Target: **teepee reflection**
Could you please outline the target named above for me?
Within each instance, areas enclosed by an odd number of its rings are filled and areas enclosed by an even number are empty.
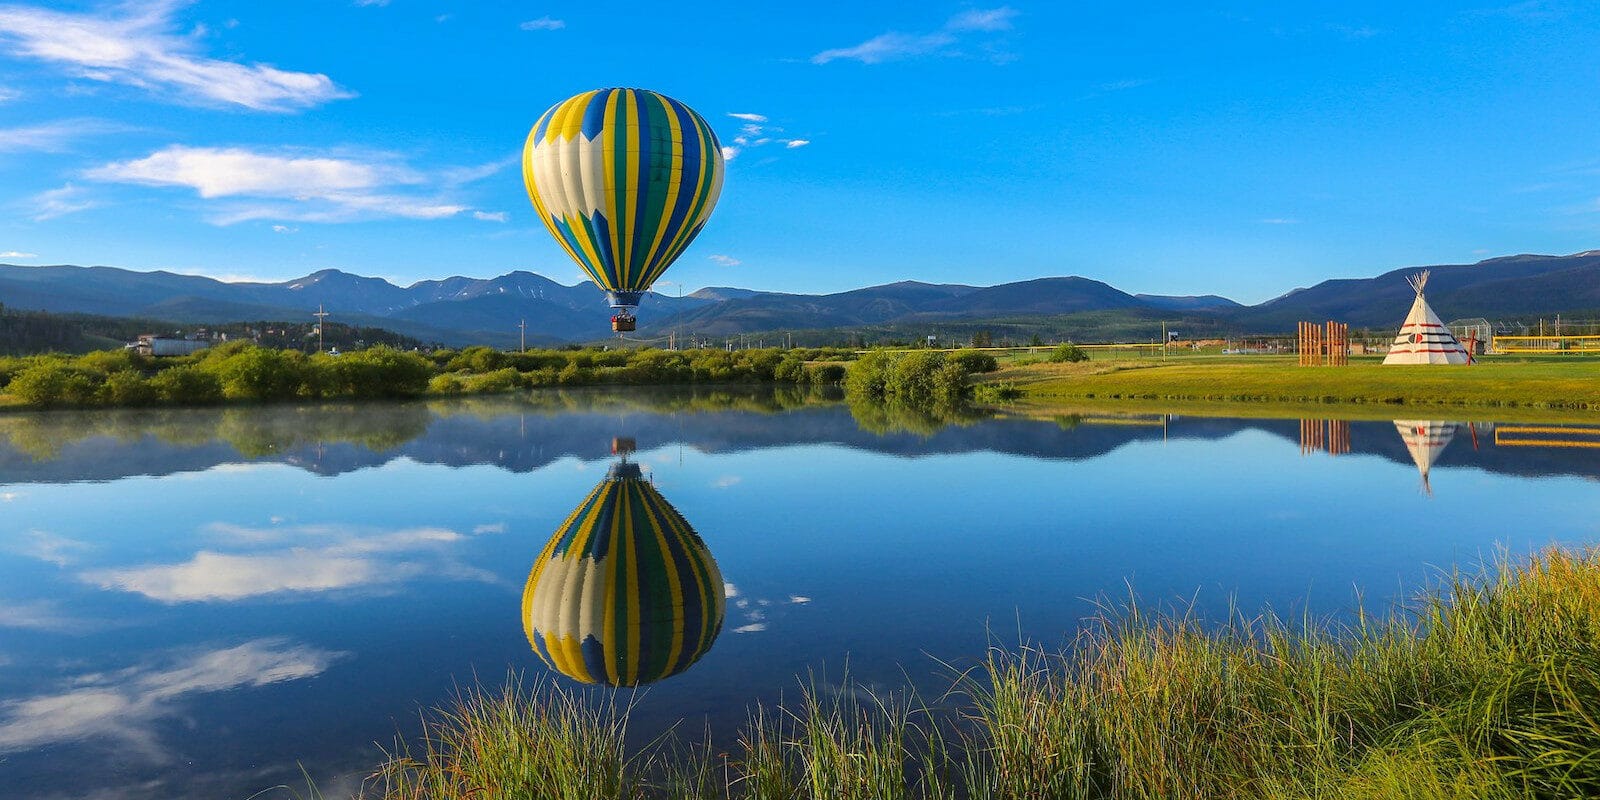
[[[523,628],[535,653],[552,668],[578,681],[613,686],[634,686],[664,679],[687,669],[708,651],[720,632],[724,616],[724,586],[717,564],[699,535],[628,458],[634,447],[631,439],[617,439],[612,448],[618,458],[606,476],[551,537],[532,568],[522,599]]]
[[[1424,492],[1431,496],[1430,471],[1437,458],[1453,439],[1458,427],[1458,423],[1439,421],[1393,420],[1400,435],[1420,473]]]

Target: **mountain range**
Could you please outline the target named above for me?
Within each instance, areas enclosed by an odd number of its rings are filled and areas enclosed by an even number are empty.
[[[650,292],[640,304],[640,339],[674,330],[705,340],[748,334],[811,332],[810,338],[837,341],[842,335],[909,338],[938,329],[952,334],[982,328],[1017,334],[1045,332],[1081,338],[1150,338],[1165,319],[1206,335],[1289,332],[1296,321],[1332,319],[1380,329],[1398,326],[1413,296],[1404,278],[1420,268],[1410,266],[1365,279],[1331,279],[1249,307],[1220,296],[1133,295],[1084,276],[1050,277],[985,287],[907,281],[824,295],[778,293],[731,287],[709,287],[679,298]],[[0,302],[8,308],[146,318],[185,324],[304,319],[321,305],[339,322],[385,328],[424,340],[459,346],[474,343],[508,346],[518,343],[523,320],[530,346],[602,340],[611,332],[602,292],[589,283],[567,286],[532,272],[516,271],[493,278],[452,277],[404,286],[330,269],[285,282],[225,282],[206,277],[99,267],[0,265]],[[1563,256],[1521,255],[1489,259],[1475,264],[1431,266],[1428,299],[1443,318],[1592,314],[1600,309],[1600,250]]]

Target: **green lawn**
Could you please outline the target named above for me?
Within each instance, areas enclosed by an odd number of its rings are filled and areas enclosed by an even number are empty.
[[[1214,403],[1264,403],[1324,406],[1342,404],[1429,408],[1470,407],[1600,411],[1600,359],[1587,357],[1487,358],[1475,366],[1384,366],[1376,359],[1356,359],[1348,367],[1299,367],[1292,356],[1202,356],[1168,360],[1095,360],[1079,364],[1033,364],[1006,367],[989,378],[1015,384],[1022,392],[1025,403],[1055,405],[1070,402],[1114,400],[1175,401]]]

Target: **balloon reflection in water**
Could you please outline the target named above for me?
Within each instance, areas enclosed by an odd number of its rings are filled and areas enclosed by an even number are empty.
[[[521,601],[524,630],[535,653],[550,667],[580,682],[629,687],[657,681],[685,671],[708,651],[720,632],[724,616],[724,584],[716,563],[699,535],[625,456],[551,537],[532,569]]]

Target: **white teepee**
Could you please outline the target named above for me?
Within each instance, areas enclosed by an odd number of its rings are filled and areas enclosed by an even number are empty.
[[[1395,425],[1421,476],[1424,491],[1431,496],[1430,471],[1441,452],[1450,444],[1458,428],[1457,423],[1437,421],[1394,420]]]
[[[1471,360],[1467,351],[1424,300],[1424,289],[1429,273],[1425,270],[1407,279],[1416,292],[1415,301],[1383,364],[1468,364]]]

